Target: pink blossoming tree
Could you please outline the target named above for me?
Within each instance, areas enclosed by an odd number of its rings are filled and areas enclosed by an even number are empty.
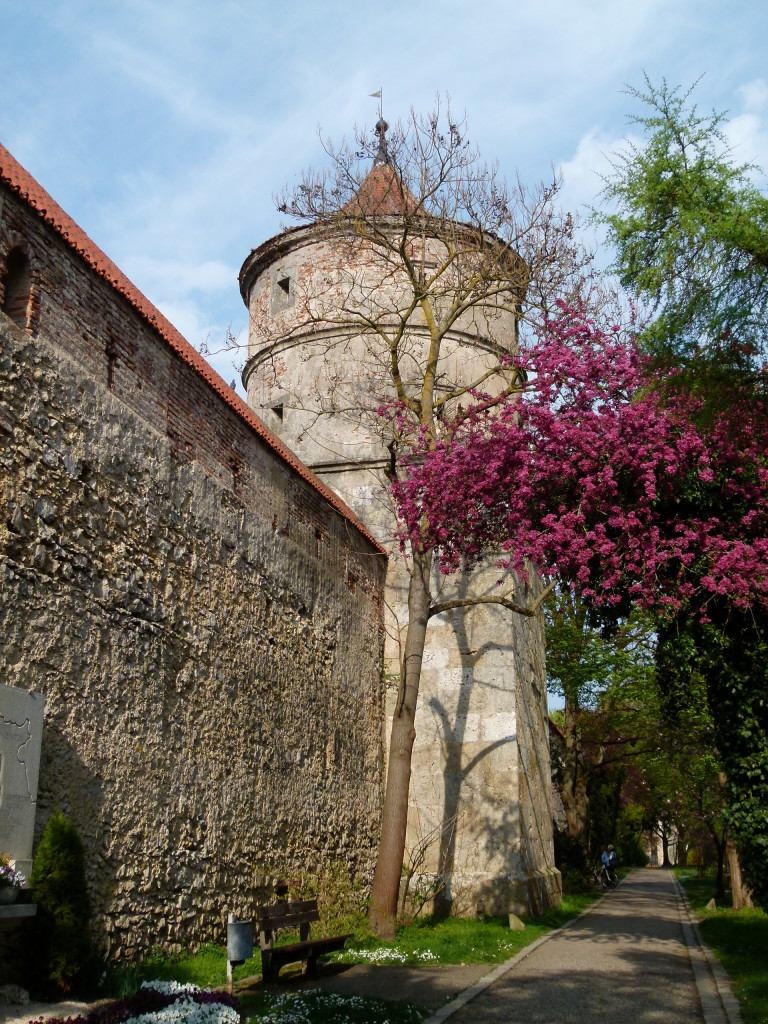
[[[658,610],[695,605],[704,620],[710,598],[726,596],[737,608],[768,604],[768,470],[764,456],[768,442],[764,424],[735,408],[719,413],[706,432],[696,427],[696,399],[682,393],[670,404],[654,386],[654,376],[631,336],[617,326],[607,329],[589,320],[581,310],[564,306],[515,361],[525,381],[518,396],[500,405],[477,394],[472,405],[447,425],[444,437],[436,442],[417,437],[404,476],[392,485],[410,543],[437,548],[440,564],[447,572],[497,549],[500,567],[528,576],[531,562],[543,578],[579,588],[582,598],[606,611],[626,609],[631,601]]]
[[[761,904],[768,900],[768,845],[764,829],[768,747],[751,728],[764,717],[764,687],[740,663],[734,637],[743,635],[750,652],[755,646],[753,622],[768,619],[768,417],[755,411],[760,403],[751,382],[735,388],[711,413],[689,389],[660,381],[630,334],[591,322],[581,310],[564,306],[515,361],[524,381],[518,397],[499,405],[476,393],[472,405],[449,423],[437,443],[417,435],[403,476],[392,485],[407,537],[415,547],[435,548],[442,567],[448,572],[492,551],[498,552],[500,570],[514,570],[525,578],[536,570],[549,584],[572,588],[599,616],[620,619],[635,604],[655,612],[664,644],[666,669],[679,681],[690,671],[710,671],[709,702],[731,787],[731,822],[745,858],[750,886]],[[673,667],[667,664],[680,635]]]

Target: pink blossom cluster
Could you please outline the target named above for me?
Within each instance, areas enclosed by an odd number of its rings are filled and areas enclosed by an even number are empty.
[[[648,607],[676,607],[694,600],[705,616],[708,597],[723,594],[741,608],[758,601],[768,604],[768,434],[764,417],[752,416],[746,399],[736,396],[727,414],[720,413],[702,430],[696,401],[681,389],[670,401],[632,338],[618,327],[604,329],[588,319],[580,310],[564,307],[515,361],[527,379],[521,395],[499,406],[477,397],[447,428],[437,443],[420,434],[393,490],[406,535],[416,544],[436,549],[442,569],[449,572],[492,551],[503,552],[500,563],[524,575],[529,561],[544,575],[576,586],[596,604],[611,605],[630,597]]]

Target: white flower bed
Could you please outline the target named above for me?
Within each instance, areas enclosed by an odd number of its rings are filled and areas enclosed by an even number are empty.
[[[318,1010],[322,1012],[324,1018],[351,1020],[374,1020],[387,1024],[385,1004],[377,1000],[373,1001],[356,995],[348,995],[311,989],[295,993],[285,993],[277,995],[272,998],[269,1010],[258,1017],[259,1024],[311,1024],[312,1020],[317,1018]],[[422,1021],[423,1015],[415,1007],[402,1006],[398,1015],[400,1020]]]
[[[275,997],[267,1015],[258,1017],[259,1024],[311,1024],[313,1010],[322,1007],[325,1011],[365,1009],[365,1002],[360,996],[345,996],[335,993],[328,993],[313,989],[298,993],[285,993]]]
[[[239,1024],[240,1019],[239,1013],[231,1007],[216,1002],[201,1004],[193,1000],[192,995],[200,991],[196,986],[172,981],[150,981],[142,983],[142,988],[149,988],[162,993],[177,996],[176,1001],[163,1009],[131,1018],[124,1024]]]
[[[154,990],[163,994],[176,994],[197,992],[201,991],[198,987],[190,983],[182,983],[174,981],[153,980],[142,982],[140,987]],[[204,991],[210,991],[209,988]]]
[[[438,957],[429,950],[408,953],[396,948],[382,948],[370,950],[347,948],[337,959],[342,962],[365,962],[373,964],[404,964],[410,961],[427,962],[438,962]]]

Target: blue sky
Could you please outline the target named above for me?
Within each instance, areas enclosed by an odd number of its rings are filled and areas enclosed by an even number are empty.
[[[626,115],[639,109],[622,88],[642,84],[643,74],[688,86],[704,75],[694,95],[701,107],[729,110],[728,133],[738,159],[768,165],[768,72],[765,67],[768,7],[764,0],[620,0],[512,2],[342,2],[202,0],[0,0],[0,140],[197,348],[205,340],[215,350],[229,327],[245,341],[246,317],[237,286],[237,273],[248,252],[282,227],[271,197],[306,167],[323,163],[317,126],[338,142],[355,124],[373,126],[378,109],[368,94],[383,86],[385,115],[391,122],[410,109],[429,110],[437,93],[449,93],[455,111],[467,111],[471,135],[486,159],[498,161],[503,172],[532,183],[561,168],[566,180],[562,203],[572,209],[594,201],[607,154],[618,149],[628,129]],[[211,359],[228,381],[235,375],[229,355]]]

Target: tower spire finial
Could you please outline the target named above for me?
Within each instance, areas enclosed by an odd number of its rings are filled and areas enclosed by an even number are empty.
[[[388,165],[390,162],[387,149],[386,138],[386,132],[389,126],[387,122],[383,119],[382,107],[383,103],[382,98],[383,89],[381,88],[376,92],[368,95],[372,98],[377,98],[379,101],[379,118],[375,127],[375,131],[378,137],[378,149],[373,162],[373,166],[382,165]]]
[[[386,132],[389,126],[387,122],[380,116],[375,127],[375,131],[378,137],[378,149],[373,162],[373,166],[382,165],[388,165],[390,162],[387,149]]]

